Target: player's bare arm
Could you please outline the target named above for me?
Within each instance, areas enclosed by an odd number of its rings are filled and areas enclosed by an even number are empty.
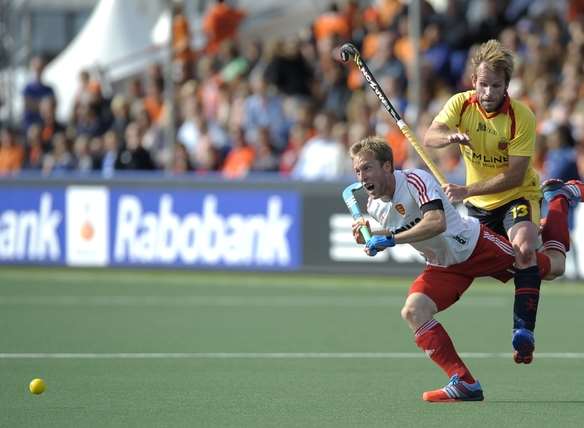
[[[470,146],[470,138],[466,133],[452,132],[446,124],[440,122],[434,121],[426,132],[423,143],[426,147],[435,148],[441,148],[453,144],[457,144]]]
[[[368,255],[373,256],[379,251],[397,244],[402,244],[413,243],[426,240],[434,237],[445,231],[447,226],[444,211],[440,209],[425,211],[422,220],[410,229],[396,234],[383,237],[376,236],[366,243],[365,251]]]
[[[417,242],[432,238],[442,233],[446,230],[446,219],[444,211],[440,209],[436,209],[434,210],[430,210],[425,212],[420,222],[410,229],[401,232],[394,235],[395,244],[403,244]]]
[[[447,184],[442,187],[451,202],[459,202],[469,197],[497,193],[502,192],[520,186],[523,181],[529,165],[530,158],[525,156],[509,156],[509,165],[505,171],[487,180],[470,184],[466,186],[454,184]]]

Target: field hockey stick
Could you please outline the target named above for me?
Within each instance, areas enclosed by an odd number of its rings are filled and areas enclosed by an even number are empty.
[[[355,191],[362,188],[362,183],[357,182],[350,185],[345,188],[342,193],[342,197],[354,220],[358,221],[363,218],[363,214],[362,214],[354,194]],[[360,231],[366,243],[371,237],[370,231],[365,224],[360,227]]]
[[[395,121],[403,135],[404,135],[441,185],[447,184],[447,181],[428,154],[417,140],[409,127],[401,117],[389,100],[365,63],[361,58],[358,50],[352,43],[345,43],[340,48],[340,58],[345,63],[352,59],[355,63],[367,81],[369,85],[387,111]]]

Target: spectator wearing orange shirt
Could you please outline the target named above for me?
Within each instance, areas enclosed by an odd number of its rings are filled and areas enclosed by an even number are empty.
[[[194,53],[191,47],[191,35],[189,22],[184,12],[183,6],[179,4],[175,4],[173,7],[173,14],[172,31],[173,37],[172,42],[173,56],[175,69],[178,73],[178,81],[182,83],[192,77],[192,66],[194,58]]]
[[[144,100],[144,106],[149,116],[151,121],[155,123],[160,123],[163,117],[164,105],[163,89],[161,84],[157,80],[153,79],[148,82],[147,87],[147,94]]]
[[[223,176],[230,179],[242,178],[246,176],[254,163],[255,155],[255,151],[248,143],[245,136],[245,132],[243,128],[239,128],[233,132],[233,147],[227,155],[221,171]]]
[[[378,14],[375,8],[369,7],[363,14],[363,23],[365,32],[362,39],[362,44],[361,51],[362,57],[366,60],[372,58],[379,49],[379,41],[381,33],[381,22]],[[356,67],[350,67],[347,79],[347,85],[349,89],[356,90],[362,86],[363,82],[363,78],[360,70]]]
[[[246,15],[244,11],[233,7],[225,3],[224,0],[215,0],[215,2],[208,10],[203,18],[203,30],[207,38],[206,52],[210,54],[216,54],[222,42],[226,40],[234,39],[237,33],[239,26]]]
[[[348,40],[351,36],[350,31],[350,27],[346,16],[340,12],[337,3],[332,3],[328,10],[316,19],[314,23],[314,35],[317,42],[327,38],[333,38],[337,37],[341,40]]]
[[[376,0],[372,6],[370,6],[370,9],[373,9],[378,16],[382,26],[387,27],[391,25],[396,17],[401,13],[403,13],[405,6],[401,0]],[[370,13],[372,11],[367,11]]]
[[[404,64],[408,66],[412,64],[415,55],[413,43],[409,33],[409,20],[408,16],[404,14],[397,17],[397,38],[394,47],[395,56]]]
[[[18,142],[14,131],[7,128],[5,128],[0,131],[0,176],[15,174],[21,170],[24,158],[24,147]]]

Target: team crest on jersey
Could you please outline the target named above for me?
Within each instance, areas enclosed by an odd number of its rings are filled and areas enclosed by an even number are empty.
[[[508,141],[505,139],[501,139],[498,144],[498,146],[499,150],[503,150],[507,149],[508,145]]]
[[[406,211],[404,205],[400,203],[394,205],[395,209],[402,217],[405,216]]]

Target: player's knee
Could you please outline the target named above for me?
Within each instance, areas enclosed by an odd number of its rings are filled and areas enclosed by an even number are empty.
[[[515,262],[519,268],[523,268],[531,266],[536,260],[536,255],[535,248],[524,242],[519,244],[514,244],[513,246],[515,253]]]
[[[413,305],[407,305],[407,304],[402,308],[401,312],[401,316],[403,320],[409,323],[412,319],[413,318],[415,309],[411,306]]]
[[[422,305],[413,303],[408,303],[401,309],[401,315],[403,319],[411,325],[419,325],[429,320],[432,316],[431,312]]]

